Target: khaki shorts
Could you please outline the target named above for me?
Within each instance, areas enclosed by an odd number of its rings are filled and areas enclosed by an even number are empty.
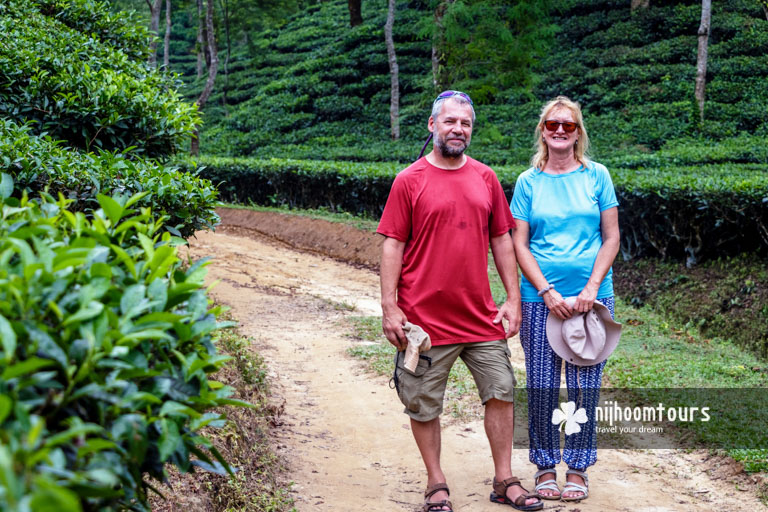
[[[439,416],[442,412],[444,395],[450,370],[458,357],[462,359],[470,371],[474,379],[483,405],[492,398],[513,403],[513,393],[516,382],[510,360],[511,353],[505,339],[496,341],[454,344],[434,347],[420,355],[419,363],[414,374],[404,368],[404,353],[398,353],[394,379],[400,400],[405,406],[404,412],[417,421],[428,421]]]

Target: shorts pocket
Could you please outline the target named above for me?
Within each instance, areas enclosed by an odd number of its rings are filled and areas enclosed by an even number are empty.
[[[398,352],[395,357],[396,364],[392,380],[397,391],[399,399],[408,410],[415,413],[419,412],[420,397],[422,392],[422,378],[432,366],[432,358],[421,354],[415,372],[411,372],[404,367],[404,353]]]

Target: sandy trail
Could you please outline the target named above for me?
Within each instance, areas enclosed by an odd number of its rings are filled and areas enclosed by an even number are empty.
[[[386,377],[373,376],[365,371],[363,364],[344,352],[356,342],[345,336],[345,315],[380,315],[377,274],[369,270],[359,269],[318,255],[298,252],[246,229],[225,226],[216,233],[200,233],[190,241],[192,257],[212,256],[208,279],[210,283],[218,281],[211,294],[216,300],[230,306],[243,334],[254,338],[255,347],[265,358],[271,371],[276,400],[285,400],[285,411],[276,430],[277,449],[286,459],[298,511],[418,511],[425,485],[425,473],[400,404]],[[580,505],[545,501],[545,510],[663,512],[668,511],[767,510],[750,492],[741,491],[731,482],[730,468],[713,469],[716,463],[701,452],[600,450],[597,465],[590,469],[591,497]],[[443,462],[456,511],[489,511],[512,510],[488,502],[492,464],[481,421],[446,426],[443,433]],[[527,461],[527,450],[513,450],[513,469],[530,490],[535,467]],[[522,364],[522,353],[517,338],[510,340],[514,361]],[[562,486],[565,468],[559,468]]]

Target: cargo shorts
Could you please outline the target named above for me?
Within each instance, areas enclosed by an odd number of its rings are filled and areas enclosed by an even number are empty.
[[[404,352],[396,353],[393,380],[400,399],[405,407],[404,412],[414,420],[424,422],[434,419],[442,413],[444,395],[450,371],[459,356],[472,374],[483,405],[492,398],[513,403],[516,382],[510,360],[511,354],[506,340],[490,341],[436,346],[421,354],[416,371],[412,373],[404,368]]]

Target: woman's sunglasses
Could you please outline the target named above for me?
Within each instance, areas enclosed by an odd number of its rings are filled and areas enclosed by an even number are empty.
[[[546,129],[553,132],[557,131],[558,126],[562,126],[563,130],[567,133],[571,133],[575,131],[579,124],[572,122],[563,122],[551,120],[547,120],[543,123]]]

